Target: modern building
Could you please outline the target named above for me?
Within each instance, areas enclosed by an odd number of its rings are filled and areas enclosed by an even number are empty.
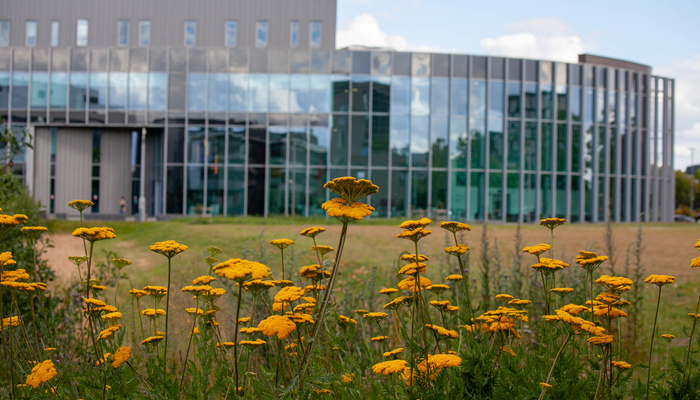
[[[348,175],[371,179],[381,190],[369,200],[379,217],[424,216],[472,221],[529,222],[554,215],[574,221],[672,221],[674,203],[673,140],[674,126],[674,80],[653,75],[651,68],[637,63],[583,54],[577,63],[471,55],[398,52],[386,49],[335,49],[336,0],[203,0],[124,0],[117,2],[89,2],[84,0],[20,1],[0,2],[0,113],[10,126],[32,130],[35,147],[19,158],[15,166],[36,199],[58,218],[72,212],[65,204],[76,197],[95,200],[94,213],[118,215],[121,198],[126,198],[126,214],[135,214],[142,188],[148,216],[197,215],[322,215],[320,204],[330,196],[321,186],[331,178]]]

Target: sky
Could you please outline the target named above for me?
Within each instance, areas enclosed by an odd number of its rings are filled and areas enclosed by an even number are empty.
[[[653,74],[676,79],[674,169],[684,169],[691,161],[691,148],[695,148],[694,163],[700,164],[700,0],[674,0],[658,1],[642,0],[592,0],[582,1],[560,0],[502,1],[443,0],[338,0],[336,46],[340,48],[352,45],[388,47],[398,51],[417,51],[517,57],[569,62],[577,62],[579,53],[587,53],[631,61],[651,66]]]

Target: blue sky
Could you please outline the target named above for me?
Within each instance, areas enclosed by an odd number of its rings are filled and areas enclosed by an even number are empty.
[[[419,0],[338,0],[337,46],[342,47],[353,44],[388,47],[405,51],[429,51],[499,55],[576,62],[577,54],[582,52],[622,59],[650,65],[655,74],[676,79],[676,139],[674,167],[679,170],[690,163],[690,147],[696,148],[694,163],[700,163],[700,45],[699,0],[636,1],[620,0],[592,0],[581,2],[562,0],[525,1]]]

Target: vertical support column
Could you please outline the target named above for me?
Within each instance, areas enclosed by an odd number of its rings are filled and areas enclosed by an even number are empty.
[[[145,222],[146,218],[146,209],[145,186],[145,180],[146,176],[145,172],[146,154],[146,136],[147,132],[144,126],[141,131],[141,149],[140,166],[139,199],[138,203],[139,211],[139,218],[140,222]]]

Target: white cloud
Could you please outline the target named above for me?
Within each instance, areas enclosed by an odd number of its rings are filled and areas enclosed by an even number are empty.
[[[574,33],[564,22],[557,18],[535,18],[508,25],[505,29],[514,33],[481,40],[480,45],[487,54],[522,58],[541,59],[577,63],[578,55],[584,52],[584,42],[582,38]]]
[[[690,148],[695,148],[694,164],[700,163],[700,54],[695,54],[687,59],[676,62],[668,66],[654,69],[654,74],[675,79],[675,91],[674,95],[675,113],[675,142],[674,151],[675,157],[674,168],[683,169],[690,164]]]
[[[371,47],[388,48],[398,51],[437,52],[449,52],[449,50],[443,49],[438,47],[416,44],[401,36],[388,34],[382,30],[374,16],[365,13],[358,16],[350,22],[346,28],[337,31],[336,36],[336,48],[342,48],[355,45]]]

